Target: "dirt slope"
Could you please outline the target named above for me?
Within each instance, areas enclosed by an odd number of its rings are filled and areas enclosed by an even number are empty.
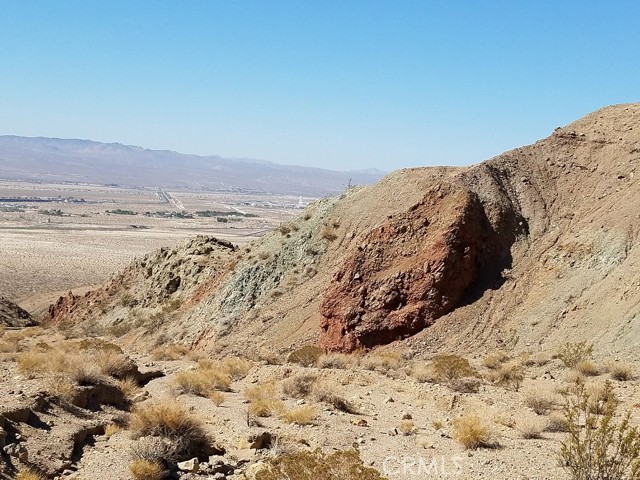
[[[136,342],[163,335],[208,349],[256,350],[261,347],[283,351],[312,341],[334,351],[385,344],[403,338],[420,351],[450,350],[479,351],[497,346],[544,349],[571,339],[586,339],[596,343],[601,353],[627,355],[640,352],[640,256],[637,245],[640,210],[640,187],[635,173],[640,163],[640,103],[607,107],[556,131],[546,139],[467,168],[425,168],[396,171],[373,186],[350,190],[340,197],[325,199],[310,206],[300,217],[238,253],[224,246],[225,255],[206,253],[199,255],[216,273],[193,277],[190,288],[167,292],[166,285],[142,279],[149,265],[167,279],[182,266],[152,257],[129,268],[128,281],[116,280],[81,300],[65,297],[50,311],[54,321],[114,329]],[[192,253],[176,252],[177,258],[193,258]],[[168,314],[161,302],[176,308]]]

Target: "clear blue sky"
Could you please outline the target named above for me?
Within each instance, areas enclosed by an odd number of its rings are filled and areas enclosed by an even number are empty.
[[[548,135],[554,128],[611,103],[640,101],[640,1],[526,1],[282,0],[187,0],[63,1],[0,0],[0,134],[83,138],[191,153],[257,158],[279,162],[342,169],[376,168],[388,170],[407,166],[474,163]]]

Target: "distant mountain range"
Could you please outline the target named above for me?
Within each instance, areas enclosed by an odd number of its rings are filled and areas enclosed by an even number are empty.
[[[116,184],[124,186],[152,186],[215,190],[245,191],[312,196],[322,196],[338,193],[344,190],[348,184],[359,185],[374,183],[385,173],[374,169],[345,172],[316,168],[278,164],[262,160],[225,158],[218,156],[201,156],[162,150],[152,150],[115,143],[108,144],[87,140],[10,136],[0,136],[0,178],[52,182],[71,182],[109,184]]]

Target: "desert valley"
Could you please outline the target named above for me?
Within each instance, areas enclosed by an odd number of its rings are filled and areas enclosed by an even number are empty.
[[[465,479],[636,479],[640,473],[640,252],[637,247],[640,221],[640,104],[623,104],[603,108],[552,132],[548,137],[472,166],[405,169],[352,182],[326,172],[329,190],[304,192],[304,182],[267,191],[251,185],[240,188],[158,184],[136,185],[123,177],[115,184],[42,178],[12,174],[0,181],[0,413],[0,479],[186,479],[275,480],[460,478]],[[6,166],[24,165],[13,149]]]

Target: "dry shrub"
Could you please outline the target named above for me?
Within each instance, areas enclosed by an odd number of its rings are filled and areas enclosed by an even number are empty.
[[[277,394],[274,381],[260,385],[250,387],[245,390],[245,398],[250,402],[249,407],[249,414],[259,417],[266,417],[282,413],[286,409],[284,404]]]
[[[583,341],[581,342],[571,343],[567,343],[562,346],[556,356],[558,358],[563,361],[566,367],[573,368],[582,362],[589,360],[593,353],[594,346]]]
[[[309,425],[314,424],[317,417],[317,410],[314,406],[306,405],[295,408],[284,413],[282,417],[284,421],[291,424],[304,425]]]
[[[408,436],[414,434],[417,430],[415,423],[411,420],[402,420],[398,426],[397,429],[402,435]]]
[[[104,350],[98,352],[93,356],[95,363],[103,374],[104,374],[117,379],[122,379],[132,374],[136,369],[135,365],[131,359],[123,354],[117,353],[111,350]]]
[[[325,225],[322,230],[321,233],[321,237],[329,241],[333,241],[337,239],[338,237],[337,233],[334,230],[331,226],[327,225]]]
[[[377,351],[363,358],[360,363],[363,368],[367,370],[376,371],[382,373],[387,373],[390,371],[395,371],[401,368],[404,359],[401,353],[392,351]]]
[[[601,415],[605,413],[606,409],[609,405],[617,405],[619,403],[612,386],[611,382],[607,380],[604,384],[592,384],[587,386],[584,391],[588,398],[588,405],[589,411],[593,414]],[[579,390],[580,386],[576,389]]]
[[[568,424],[568,437],[562,442],[560,456],[563,466],[568,469],[573,480],[606,480],[610,479],[623,480],[636,480],[640,478],[640,429],[631,426],[631,411],[627,411],[619,421],[615,420],[618,403],[612,393],[613,388],[610,382],[605,382],[604,389],[610,391],[602,396],[607,399],[602,407],[601,417],[593,413],[591,406],[592,397],[583,386],[579,387],[574,396],[568,396],[565,408],[565,414]]]
[[[69,345],[75,349],[83,350],[106,351],[118,354],[124,354],[122,348],[115,344],[101,339],[95,338],[88,338],[78,341],[74,342],[70,342]]]
[[[308,345],[296,350],[289,355],[287,361],[290,363],[295,363],[304,367],[311,367],[316,365],[319,358],[323,355],[323,351],[319,348],[312,345]]]
[[[445,422],[444,422],[441,420],[433,420],[432,423],[432,425],[435,430],[439,430],[443,428],[445,426]]]
[[[542,433],[545,427],[545,425],[538,419],[532,419],[528,418],[523,420],[518,423],[518,429],[521,435],[525,439],[538,439],[542,438]]]
[[[569,432],[569,425],[568,421],[566,417],[563,413],[557,412],[552,412],[547,418],[547,422],[545,426],[545,431],[550,432]]]
[[[1,325],[0,326],[0,338],[2,338],[6,330],[5,326]]]
[[[16,480],[46,480],[47,477],[33,470],[26,468],[28,469],[22,469],[18,472],[16,476]]]
[[[159,462],[141,459],[135,459],[129,464],[129,469],[134,480],[160,480],[165,477],[165,472],[162,466]]]
[[[301,374],[285,379],[282,383],[282,389],[284,394],[290,397],[299,399],[304,398],[310,395],[314,387],[317,377],[312,374]]]
[[[340,451],[325,455],[320,449],[312,452],[306,451],[288,454],[266,460],[265,467],[256,472],[255,480],[280,480],[284,479],[307,480],[384,480],[380,473],[373,469],[364,465],[357,450]]]
[[[476,415],[472,414],[468,414],[453,421],[453,438],[467,449],[488,448],[497,448],[499,445],[496,434],[490,425],[485,422]]]
[[[615,362],[609,365],[609,373],[614,380],[621,381],[628,381],[632,380],[636,378],[635,368],[632,364],[621,362]]]
[[[137,382],[135,378],[131,377],[127,377],[117,381],[117,385],[120,390],[124,394],[126,398],[130,399],[134,396],[141,391],[141,389]]]
[[[532,409],[536,414],[541,415],[546,415],[552,410],[555,403],[554,398],[548,393],[542,390],[536,389],[528,392],[525,397],[525,402],[526,406]]]
[[[223,394],[218,391],[214,391],[210,393],[208,398],[218,407],[222,405],[224,402],[225,398]]]
[[[171,361],[178,360],[183,358],[191,351],[186,345],[180,344],[171,344],[173,345],[160,346],[152,350],[151,353],[152,359],[160,361],[160,360]]]
[[[325,403],[342,412],[353,414],[358,414],[358,410],[344,398],[334,393],[335,388],[327,383],[320,383],[314,389],[314,397],[315,401]]]
[[[484,358],[483,362],[486,367],[490,369],[496,369],[500,367],[504,363],[509,360],[509,356],[506,352],[502,351],[495,351]]]
[[[122,425],[115,423],[109,423],[105,428],[105,436],[108,438],[124,430],[124,428]]]
[[[332,353],[330,354],[322,355],[318,360],[317,365],[319,368],[330,369],[345,369],[352,365],[357,367],[358,361],[358,357],[351,355],[339,353]]]
[[[441,382],[448,382],[465,377],[478,377],[478,372],[472,367],[467,359],[458,355],[442,354],[433,358],[430,365],[436,379]]]
[[[448,386],[454,391],[462,393],[478,393],[481,383],[481,382],[478,378],[470,377],[464,377],[462,378],[454,379],[448,382]]]
[[[435,383],[437,380],[432,369],[428,366],[422,363],[415,362],[411,366],[409,375],[414,378],[417,382],[421,383],[425,383],[427,382],[431,383]]]
[[[49,378],[47,382],[46,389],[49,394],[57,398],[65,403],[72,404],[78,391],[76,385],[63,376],[59,375],[56,375]]]
[[[48,366],[47,358],[48,357],[41,352],[33,351],[26,351],[18,354],[15,358],[18,370],[21,373],[27,378],[34,378],[39,374],[41,374],[46,371]]]
[[[168,440],[174,450],[175,458],[169,460],[181,459],[196,456],[208,456],[211,452],[211,443],[203,427],[201,420],[191,414],[180,404],[174,401],[165,401],[161,403],[146,403],[135,408],[131,416],[129,425],[135,439],[146,436],[157,437]]]
[[[576,365],[575,368],[576,370],[586,376],[595,376],[600,375],[601,371],[599,367],[591,360],[584,360]]]
[[[246,359],[238,357],[228,357],[223,360],[221,365],[222,369],[228,374],[233,381],[239,380],[245,378],[253,366],[252,362]]]
[[[514,362],[511,362],[504,364],[498,369],[489,373],[488,380],[495,384],[511,390],[518,391],[524,379],[524,368],[520,365]]]
[[[181,393],[190,394],[203,397],[208,397],[213,391],[229,391],[231,383],[231,377],[225,372],[216,368],[214,365],[210,367],[200,367],[194,370],[188,371],[182,371],[174,376],[173,383]]]

